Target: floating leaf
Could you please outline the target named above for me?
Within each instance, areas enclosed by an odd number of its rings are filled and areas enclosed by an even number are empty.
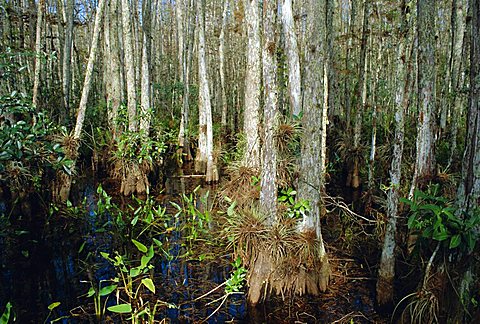
[[[120,305],[111,306],[107,308],[110,311],[116,313],[131,313],[132,311],[132,309],[131,304],[118,304]]]
[[[155,286],[152,280],[153,279],[147,278],[143,278],[141,282],[153,293],[155,293]]]

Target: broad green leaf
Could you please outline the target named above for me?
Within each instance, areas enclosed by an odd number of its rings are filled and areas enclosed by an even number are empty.
[[[55,303],[51,303],[48,307],[49,310],[51,311],[57,307],[62,303],[60,302],[53,302]]]
[[[111,306],[107,308],[110,311],[116,313],[131,313],[132,311],[132,309],[131,304],[118,304],[120,305]]]
[[[434,231],[433,238],[434,239],[438,241],[442,241],[446,240],[449,236],[449,235],[444,228],[440,231]]]
[[[108,295],[114,291],[117,287],[117,285],[110,285],[105,287],[104,286],[101,290],[100,288],[99,294],[100,296],[104,296]]]
[[[140,252],[146,253],[148,250],[146,246],[138,241],[134,239],[131,240],[132,242],[137,248]]]
[[[450,240],[449,248],[451,249],[455,248],[459,246],[461,242],[461,238],[460,234],[455,234],[457,235],[452,236]]]
[[[135,268],[131,268],[130,271],[130,276],[133,278],[137,277],[141,272],[141,269],[136,267]]]
[[[153,282],[150,278],[143,278],[141,282],[153,293],[155,293],[155,286]]]

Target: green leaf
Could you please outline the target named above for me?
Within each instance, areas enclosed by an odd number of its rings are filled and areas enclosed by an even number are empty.
[[[131,304],[118,304],[120,305],[111,306],[107,308],[110,311],[116,313],[131,313],[132,311],[132,309]]]
[[[49,310],[51,311],[57,307],[62,303],[60,302],[53,302],[55,303],[51,303],[48,307]]]
[[[102,287],[104,288],[100,289],[99,294],[101,296],[106,296],[113,292],[117,287],[117,285],[109,285],[111,286]]]
[[[153,293],[155,293],[155,286],[152,280],[153,279],[147,278],[143,278],[141,282]]]
[[[437,240],[438,241],[442,241],[446,240],[449,236],[445,229],[443,229],[439,231],[434,231],[433,235],[433,239]]]
[[[94,288],[92,287],[91,287],[88,292],[87,295],[88,299],[89,298],[95,295],[95,293],[96,293]]]
[[[152,238],[153,241],[157,246],[162,247],[163,247],[163,243],[157,239],[156,238]]]
[[[139,251],[145,253],[148,251],[147,247],[143,244],[134,239],[131,239],[132,243],[136,246]]]
[[[233,202],[229,207],[227,210],[227,214],[230,218],[231,217],[234,215],[234,210],[237,204],[236,202]]]
[[[10,311],[12,307],[11,303],[9,301],[6,305],[5,311],[4,312],[0,318],[0,324],[8,324],[10,317]]]
[[[129,274],[130,272],[130,277],[134,278],[138,276],[141,272],[141,269],[137,267],[133,268],[131,268]]]
[[[452,236],[450,240],[449,248],[451,249],[455,248],[459,246],[461,242],[461,238],[460,234],[455,234],[457,235]]]
[[[134,217],[131,222],[131,225],[134,226],[137,224],[139,217],[138,215]]]

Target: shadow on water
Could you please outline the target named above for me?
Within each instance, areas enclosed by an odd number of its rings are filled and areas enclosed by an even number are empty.
[[[11,302],[18,323],[40,323],[57,319],[57,323],[74,323],[95,322],[93,302],[85,296],[91,285],[114,278],[116,274],[115,269],[106,259],[100,256],[100,251],[110,253],[121,248],[109,213],[97,214],[97,201],[96,184],[93,177],[88,177],[76,190],[74,205],[84,205],[80,218],[55,217],[39,211],[46,209],[33,199],[31,205],[32,215],[18,215],[10,212],[11,207],[7,201],[0,201],[0,214],[2,218],[0,228],[0,313],[7,302]],[[208,291],[215,289],[229,277],[231,268],[226,257],[214,262],[199,261],[182,259],[184,237],[179,231],[172,231],[168,237],[168,256],[155,256],[155,282],[157,286],[157,298],[176,307],[164,307],[158,311],[156,318],[165,319],[172,323],[196,322],[205,319],[215,312],[208,320],[209,323],[220,323],[230,320],[244,320],[247,312],[244,296],[232,296],[217,310],[220,302],[207,304],[223,295],[222,287],[204,299],[195,300]],[[182,192],[192,190],[201,180],[192,178],[193,182],[175,174],[167,179],[168,187],[163,199],[163,207],[168,209],[172,207],[169,201],[179,201]],[[55,302],[62,303],[49,314],[48,306]],[[117,316],[107,317],[108,322],[121,322]],[[180,227],[179,220],[171,217],[172,226]],[[114,304],[114,297],[108,299],[107,307]]]

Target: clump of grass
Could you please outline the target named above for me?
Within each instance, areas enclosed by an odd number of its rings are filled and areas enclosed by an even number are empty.
[[[244,166],[242,162],[241,161],[233,163],[226,168],[226,171],[230,179],[223,185],[220,196],[227,197],[237,202],[239,206],[243,206],[249,204],[253,201],[258,199],[260,190],[259,185],[259,172],[254,168]]]
[[[256,280],[264,283],[263,294],[277,293],[282,295],[298,293],[303,294],[309,292],[315,293],[319,291],[321,279],[328,266],[328,262],[320,257],[320,243],[314,231],[298,232],[298,220],[290,217],[281,217],[272,225],[266,225],[264,215],[255,207],[250,206],[240,208],[234,213],[230,212],[227,218],[228,225],[225,231],[236,256],[240,256],[249,270],[255,269],[259,259],[264,260],[261,262],[262,269],[258,269],[261,274],[251,274],[256,277],[250,280],[250,275],[248,280],[250,285],[258,286],[258,282],[250,282]]]

